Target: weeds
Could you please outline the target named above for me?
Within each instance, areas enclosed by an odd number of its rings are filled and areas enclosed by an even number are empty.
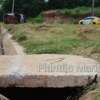
[[[10,27],[10,30],[8,31],[12,32],[13,36],[13,38],[19,42],[25,48],[25,52],[29,54],[42,54],[46,53],[55,54],[75,54],[84,56],[91,57],[95,59],[96,57],[93,55],[99,55],[100,53],[100,34],[99,26],[93,25],[87,26],[83,26],[71,24],[44,24],[37,24],[27,23],[23,25],[17,25],[13,28],[9,26],[7,27]],[[100,56],[98,56],[98,60],[100,57]]]

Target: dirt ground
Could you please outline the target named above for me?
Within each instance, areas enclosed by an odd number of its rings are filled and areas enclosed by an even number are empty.
[[[91,91],[85,95],[84,95],[79,99],[82,100],[100,100],[96,97],[99,95],[96,95],[100,93],[100,90],[93,90],[95,91]]]

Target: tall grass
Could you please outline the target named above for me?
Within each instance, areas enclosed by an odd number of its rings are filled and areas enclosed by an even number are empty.
[[[8,25],[10,28],[10,32],[14,33],[13,34],[14,39],[18,41],[25,49],[25,52],[28,54],[43,54],[47,53],[52,54],[73,54],[85,56],[91,57],[96,59],[100,61],[100,30],[98,25],[83,26],[71,24],[44,24],[39,24],[33,23],[35,24],[30,23],[26,23],[26,24],[17,25],[13,27]]]

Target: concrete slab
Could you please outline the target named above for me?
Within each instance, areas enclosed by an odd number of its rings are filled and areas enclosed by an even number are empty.
[[[100,72],[100,67],[99,63],[94,60],[88,58],[80,57],[82,56],[64,55],[52,55],[46,54],[44,55],[23,55],[5,56],[0,56],[0,87],[60,87],[73,87],[77,86],[78,87],[86,85],[93,80],[94,80],[96,74],[97,76]]]

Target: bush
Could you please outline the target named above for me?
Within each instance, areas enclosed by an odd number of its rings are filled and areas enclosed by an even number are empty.
[[[89,7],[76,7],[78,8],[71,9],[67,9],[67,8],[59,11],[61,12],[61,13],[66,16],[68,15],[71,16],[78,16],[87,14],[91,13],[91,8]]]
[[[44,20],[42,15],[37,16],[35,19],[34,17],[34,22],[38,23],[42,23]]]
[[[18,40],[16,41],[21,42],[27,40],[27,35],[26,37],[25,33],[17,33],[13,35],[13,39]]]

